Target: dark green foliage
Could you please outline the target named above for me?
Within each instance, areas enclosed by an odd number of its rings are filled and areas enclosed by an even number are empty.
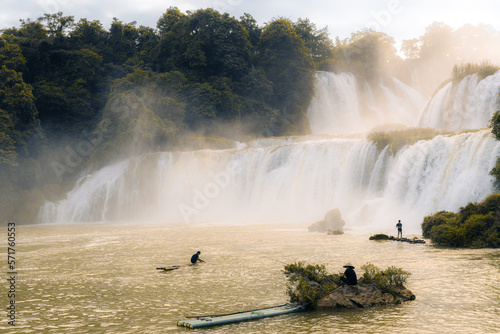
[[[393,240],[394,238],[395,237],[391,237],[385,234],[376,234],[369,237],[369,240]]]
[[[493,116],[489,123],[489,124],[492,129],[491,131],[497,140],[500,140],[500,111],[496,111]],[[495,167],[490,171],[490,175],[492,175],[495,179],[494,183],[496,188],[497,192],[500,192],[500,157],[497,157],[497,159]]]
[[[13,138],[14,136],[13,132],[14,124],[12,120],[12,115],[4,110],[0,109],[0,164],[7,164],[11,166],[18,166],[17,158],[17,154],[15,150],[15,142]]]
[[[45,152],[45,137],[41,128],[31,86],[23,80],[21,73],[7,67],[7,64],[16,68],[16,64],[7,62],[0,70],[0,211],[0,220],[4,220],[16,218],[17,221],[24,222],[32,221],[39,207],[43,202],[43,196],[39,196],[40,192],[33,189],[41,185],[41,168],[39,160]]]
[[[252,46],[256,46],[260,38],[261,30],[261,29],[257,24],[256,20],[249,14],[248,13],[244,13],[244,15],[240,17],[240,21],[241,25],[245,28],[248,33],[248,37],[249,41],[252,45]]]
[[[292,303],[298,303],[306,306],[312,308],[317,304],[318,300],[332,292],[339,287],[340,278],[336,275],[329,275],[327,274],[325,265],[317,265],[306,264],[303,262],[299,262],[284,266],[284,272],[288,279],[288,292]]]
[[[257,63],[264,71],[267,77],[273,86],[273,94],[269,101],[270,106],[277,109],[283,130],[277,129],[273,135],[294,134],[302,134],[310,132],[309,125],[305,116],[306,111],[314,92],[314,80],[315,68],[309,50],[289,20],[279,19],[267,24],[264,28],[257,48],[258,52]]]
[[[293,25],[297,33],[304,42],[305,46],[308,48],[317,68],[321,68],[324,63],[328,63],[328,61],[333,59],[333,44],[328,35],[327,28],[317,29],[316,25],[308,19],[300,19],[295,23]]]
[[[218,123],[244,121],[243,131],[272,135],[309,133],[305,111],[313,93],[314,83],[314,61],[319,62],[329,57],[331,44],[324,29],[320,31],[306,19],[295,23],[282,19],[274,20],[262,29],[248,13],[239,20],[211,8],[184,13],[173,7],[158,19],[157,30],[146,27],[137,27],[135,22],[125,23],[115,18],[107,32],[99,22],[83,19],[75,23],[73,16],[65,16],[61,13],[43,15],[36,21],[23,21],[21,27],[3,30],[0,42],[0,61],[14,70],[23,70],[23,79],[32,86],[40,121],[51,141],[65,140],[84,131],[91,132],[103,116],[105,109],[112,97],[109,93],[114,80],[122,78],[137,69],[146,70],[151,76],[175,71],[182,73],[185,79],[181,86],[175,87],[176,103],[180,103],[185,111],[182,121],[190,131],[204,127],[211,131],[210,135],[216,135],[219,128]],[[280,123],[280,131],[261,131],[271,122]],[[168,106],[174,106],[169,99],[163,101]],[[178,104],[173,108],[179,110]]]
[[[212,9],[198,10],[185,16],[175,8],[170,8],[157,23],[161,34],[159,62],[164,72],[174,69],[179,69],[195,76],[199,79],[207,79],[212,76],[222,76],[237,80],[247,73],[250,67],[250,58],[251,44],[248,39],[248,32],[240,22],[226,14],[222,14]]]
[[[16,161],[12,159],[15,155],[22,159],[33,157],[37,157],[42,154],[45,146],[45,138],[40,128],[40,123],[31,86],[24,82],[21,73],[9,69],[4,65],[0,70],[0,110],[2,110],[2,119],[5,123],[0,128],[2,131],[0,133],[8,151],[15,147],[15,154],[9,154],[11,161],[7,162],[12,166],[17,165]]]
[[[432,228],[435,226],[441,225],[450,222],[454,219],[455,215],[454,213],[445,211],[442,211],[438,212],[433,215],[424,217],[424,219],[422,225],[422,234],[424,238],[430,238],[430,233]]]
[[[432,240],[435,244],[444,246],[457,247],[484,248],[496,248],[500,247],[500,194],[492,194],[480,203],[470,203],[466,206],[461,208],[458,213],[454,213],[442,211],[430,216],[425,217],[422,226],[423,236]]]
[[[500,111],[496,111],[493,116],[489,123],[489,124],[492,129],[491,131],[497,140],[500,140]]]
[[[21,48],[17,44],[12,44],[5,40],[3,36],[0,36],[0,69],[4,66],[10,69],[17,71],[21,71],[25,68],[26,60],[22,53]]]

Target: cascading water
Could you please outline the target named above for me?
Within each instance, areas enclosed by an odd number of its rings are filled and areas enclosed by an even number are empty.
[[[500,144],[487,129],[474,132],[443,136],[404,147],[393,156],[386,148],[381,152],[361,134],[328,134],[281,138],[262,138],[236,150],[207,150],[188,152],[166,152],[143,155],[104,168],[80,179],[64,200],[57,203],[47,202],[40,210],[39,219],[43,222],[71,223],[98,221],[155,221],[169,223],[230,223],[299,222],[312,223],[323,218],[328,209],[339,208],[349,228],[383,232],[392,230],[397,219],[405,221],[405,232],[419,233],[423,217],[440,210],[455,211],[470,202],[480,201],[493,192],[493,177],[488,174],[496,163],[496,158],[500,153]],[[417,120],[417,109],[424,104],[420,95],[396,79],[390,89],[382,84],[374,90],[365,82],[361,91],[355,77],[349,74],[336,75],[331,73],[319,72],[319,93],[308,112],[314,132],[357,131],[370,128],[382,122],[399,122],[410,127]],[[421,124],[433,120],[450,121],[451,115],[437,116],[439,107],[444,114],[448,113],[445,101],[454,101],[451,105],[456,106],[463,100],[468,109],[474,105],[470,100],[482,103],[475,114],[488,113],[497,107],[498,99],[492,98],[500,73],[479,82],[472,75],[459,84],[459,89],[446,86],[435,95],[421,118]],[[477,98],[471,98],[473,91],[477,93],[482,86],[484,95],[474,93]]]
[[[418,123],[419,127],[428,127],[455,131],[469,129],[485,128],[495,112],[500,109],[500,71],[481,80],[480,81],[477,74],[468,75],[457,84],[449,83],[439,90],[430,101],[422,114]]]
[[[380,83],[374,87],[366,82],[360,84],[354,75],[347,73],[337,74],[329,72],[318,72],[316,76],[318,82],[316,95],[309,107],[307,113],[310,122],[312,133],[365,132],[378,125],[389,124],[399,124],[407,126],[416,126],[421,111],[425,104],[425,99],[415,90],[395,78],[387,85]]]
[[[379,153],[373,143],[365,139],[351,139],[303,137],[285,144],[268,146],[257,142],[254,148],[239,150],[204,151],[149,154],[104,168],[81,179],[65,200],[57,204],[46,203],[39,216],[46,222],[71,222],[133,220],[169,222],[233,222],[313,222],[322,218],[327,211],[333,208],[339,208],[350,227],[375,230],[384,224],[391,228],[395,219],[404,219],[407,231],[419,232],[419,226],[424,216],[438,210],[455,210],[471,201],[479,201],[492,192],[492,177],[488,175],[500,153],[500,145],[487,130],[450,136],[441,136],[403,148],[394,157],[385,150]]]

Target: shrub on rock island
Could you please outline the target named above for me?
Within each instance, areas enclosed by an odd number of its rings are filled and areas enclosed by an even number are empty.
[[[369,240],[393,240],[396,239],[392,236],[389,236],[385,234],[376,234],[369,237]]]
[[[283,266],[285,267],[284,272],[288,279],[287,290],[291,302],[306,305],[311,308],[315,306],[318,300],[325,296],[339,287],[340,281],[339,277],[336,275],[328,275],[325,265],[316,265],[306,264],[303,262],[299,262]]]
[[[382,291],[387,292],[392,292],[395,288],[404,287],[404,285],[411,274],[411,273],[405,271],[401,268],[398,268],[394,266],[390,266],[384,270],[379,269],[378,267],[370,263],[361,266],[361,268],[364,272],[359,281],[360,285],[366,284],[374,282],[380,287]]]
[[[288,279],[287,288],[291,303],[298,303],[312,309],[317,307],[319,301],[330,297],[341,291],[337,291],[340,287],[340,279],[338,275],[328,275],[325,265],[312,265],[299,262],[285,266],[284,272]],[[364,272],[358,282],[359,290],[356,291],[357,298],[363,299],[363,288],[370,286],[367,290],[367,294],[372,294],[374,284],[380,295],[387,294],[381,299],[385,302],[377,302],[378,304],[389,303],[400,299],[401,295],[413,296],[405,299],[410,300],[415,299],[412,293],[404,287],[406,281],[411,274],[402,269],[391,266],[384,270],[380,269],[371,263],[368,263],[360,267]],[[367,305],[373,306],[373,298],[367,295]],[[338,293],[341,295],[345,298],[345,293]]]

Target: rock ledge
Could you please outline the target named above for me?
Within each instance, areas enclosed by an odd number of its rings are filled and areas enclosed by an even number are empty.
[[[338,289],[319,300],[315,308],[320,310],[325,309],[331,309],[346,308],[350,309],[359,308],[366,308],[374,306],[393,304],[398,304],[405,301],[410,301],[415,299],[415,295],[411,291],[404,287],[394,287],[391,292],[392,293],[382,291],[375,282],[367,284],[354,286],[349,286]]]

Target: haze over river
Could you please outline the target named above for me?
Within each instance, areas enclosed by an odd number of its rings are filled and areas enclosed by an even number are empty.
[[[425,244],[368,241],[371,232],[394,234],[396,221],[402,219],[404,235],[421,233],[421,222],[425,216],[441,210],[456,211],[471,202],[479,202],[495,191],[490,173],[500,155],[500,144],[486,127],[494,111],[499,109],[500,71],[480,81],[477,74],[467,76],[458,83],[445,85],[427,102],[416,90],[397,80],[373,85],[358,81],[353,75],[318,72],[318,94],[307,112],[313,134],[299,137],[262,138],[246,143],[235,143],[234,149],[185,152],[157,152],[134,157],[82,175],[63,200],[45,203],[40,210],[37,225],[16,226],[16,327],[8,326],[5,318],[0,324],[1,333],[162,333],[188,331],[175,325],[186,316],[227,313],[277,305],[288,302],[283,265],[300,261],[326,265],[329,272],[338,273],[346,261],[353,263],[361,277],[361,266],[370,262],[383,269],[394,265],[412,273],[407,286],[416,296],[416,300],[405,304],[367,309],[300,313],[194,331],[208,333],[496,333],[500,330],[500,249],[447,249]],[[395,152],[379,147],[366,136],[376,128],[430,128],[458,131],[403,146]],[[323,218],[326,212],[337,207],[346,223],[346,234],[337,236],[307,232],[307,226]],[[186,264],[198,249],[206,263],[169,272],[157,271],[156,267]],[[1,270],[8,271],[4,260]]]
[[[192,331],[209,333],[498,333],[500,314],[500,249],[464,250],[441,248],[426,244],[410,244],[391,241],[378,242],[367,240],[370,234],[348,229],[344,235],[336,236],[308,232],[305,224],[213,225],[165,225],[142,223],[95,223],[89,224],[36,225],[17,227],[16,259],[18,268],[16,301],[17,315],[15,329],[4,319],[0,324],[0,333],[177,333],[190,331],[176,326],[185,316],[224,313],[277,305],[288,301],[283,265],[299,261],[326,265],[329,272],[338,273],[347,260],[355,265],[359,277],[362,273],[361,265],[370,262],[382,268],[393,265],[413,273],[406,286],[416,295],[417,300],[399,305],[340,311],[306,312]],[[188,263],[191,255],[199,250],[206,263],[169,272],[155,270],[160,266]],[[2,272],[8,271],[2,261]]]

